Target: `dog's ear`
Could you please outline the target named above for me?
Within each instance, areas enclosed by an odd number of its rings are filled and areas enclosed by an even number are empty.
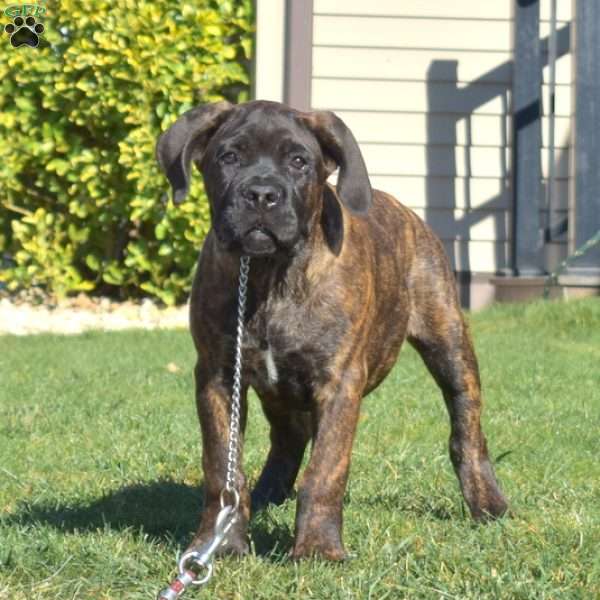
[[[333,189],[329,185],[325,185],[323,192],[323,204],[321,216],[321,224],[326,242],[331,251],[337,256],[340,254],[343,242],[344,234],[343,214],[341,207]]]
[[[194,108],[181,115],[173,125],[159,137],[156,148],[156,157],[162,169],[166,175],[172,187],[174,204],[178,204],[183,201],[189,192],[191,159],[199,159],[204,151],[211,137],[228,116],[233,107],[229,102],[223,101]]]
[[[324,155],[328,176],[338,165],[340,170],[337,185],[338,194],[344,205],[354,212],[360,214],[366,214],[372,203],[372,191],[366,167],[357,142],[350,130],[341,119],[331,112],[327,111],[317,111],[310,113],[302,113],[301,117],[312,131],[318,140]]]

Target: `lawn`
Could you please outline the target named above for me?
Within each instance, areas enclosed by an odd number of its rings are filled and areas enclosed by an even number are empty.
[[[256,515],[251,527],[253,554],[243,560],[229,559],[218,562],[215,576],[209,587],[191,591],[184,597],[204,599],[318,599],[473,598],[541,599],[600,598],[600,300],[493,307],[470,318],[481,367],[485,401],[484,424],[497,475],[512,506],[512,516],[485,526],[476,526],[468,519],[447,454],[448,423],[441,396],[415,353],[406,346],[395,369],[382,386],[364,401],[345,507],[345,543],[353,558],[338,566],[315,560],[292,563],[285,558],[293,537],[294,501]],[[186,331],[91,333],[75,336],[0,337],[0,598],[14,600],[56,599],[150,599],[172,577],[176,552],[184,547],[197,523],[201,499],[200,440],[193,399],[193,347]],[[257,399],[252,397],[244,463],[250,478],[255,481],[266,453],[268,435]]]

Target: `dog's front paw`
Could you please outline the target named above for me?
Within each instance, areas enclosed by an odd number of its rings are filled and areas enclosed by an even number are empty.
[[[290,554],[290,558],[296,560],[313,557],[318,557],[333,561],[342,561],[347,559],[348,555],[343,546],[340,540],[325,539],[321,537],[318,539],[314,538],[306,539],[302,541],[296,542]]]
[[[314,557],[321,558],[331,561],[338,562],[344,561],[349,557],[343,547],[336,548],[329,546],[306,544],[301,544],[294,547],[290,554],[290,558],[293,560],[297,560]]]
[[[483,523],[491,521],[506,515],[508,511],[508,504],[501,492],[497,488],[488,492],[482,497],[477,499],[477,502],[470,506],[471,513],[474,520]]]
[[[343,561],[349,557],[343,545],[341,533],[341,517],[337,515],[325,515],[317,513],[317,516],[302,519],[301,524],[297,526],[295,543],[290,555],[292,559],[297,559],[313,557],[319,557],[333,561]]]
[[[508,503],[499,487],[488,459],[487,458],[475,464],[468,462],[460,465],[457,471],[465,499],[474,520],[480,522],[487,522],[503,516],[508,512]]]

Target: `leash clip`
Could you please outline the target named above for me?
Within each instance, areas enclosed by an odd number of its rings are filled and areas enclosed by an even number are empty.
[[[157,600],[177,600],[190,585],[199,586],[205,585],[213,575],[213,556],[226,539],[227,534],[238,518],[237,508],[240,500],[236,500],[233,505],[226,505],[222,507],[217,516],[212,539],[199,547],[191,549],[183,554],[178,563],[179,574],[168,587],[159,593]],[[234,497],[238,499],[238,494],[234,491]]]

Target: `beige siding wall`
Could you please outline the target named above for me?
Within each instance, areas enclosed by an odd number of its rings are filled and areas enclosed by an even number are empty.
[[[471,0],[370,0],[314,0],[312,107],[333,110],[351,127],[360,143],[375,187],[389,191],[424,217],[442,238],[457,270],[492,273],[509,267],[508,243],[510,232],[510,92],[512,69],[512,3]],[[557,63],[556,132],[557,197],[563,210],[567,208],[571,66],[569,55]],[[542,0],[542,37],[549,33],[549,0]],[[559,26],[571,18],[569,1],[559,3]],[[546,177],[548,120],[543,118],[543,170]],[[563,250],[560,244],[553,249],[553,263]],[[544,86],[544,108],[548,107],[548,87]],[[547,83],[548,71],[543,72]]]
[[[285,0],[256,0],[256,35],[254,69],[253,86],[253,98],[282,102],[284,98],[285,31]]]

